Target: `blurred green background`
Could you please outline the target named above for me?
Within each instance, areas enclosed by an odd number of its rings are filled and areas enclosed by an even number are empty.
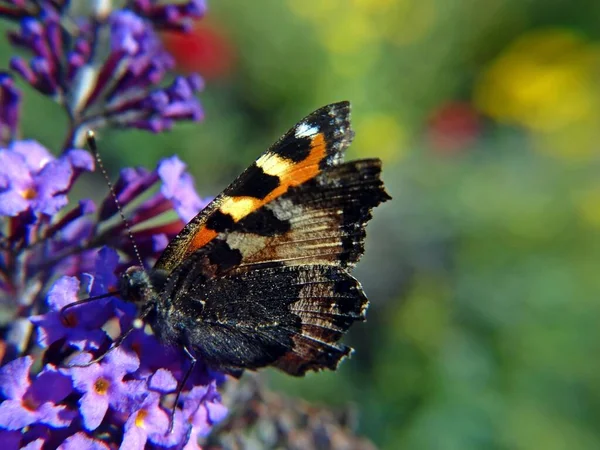
[[[467,0],[234,0],[209,3],[210,11],[191,37],[183,41],[165,36],[184,70],[199,69],[208,79],[202,97],[207,117],[201,125],[185,124],[162,136],[136,132],[103,132],[100,145],[114,177],[121,166],[141,164],[152,168],[160,157],[177,153],[189,166],[201,195],[214,196],[291,125],[318,106],[345,99],[352,101],[356,138],[348,158],[379,157],[384,161],[384,179],[394,200],[378,208],[368,231],[367,252],[356,272],[371,300],[367,323],[354,326],[346,340],[357,353],[336,372],[295,379],[268,373],[280,390],[331,404],[356,403],[360,412],[360,431],[384,449],[600,449],[600,326],[598,256],[600,219],[599,141],[600,137],[600,7],[598,0],[493,0],[486,2]],[[46,100],[26,96],[23,132],[51,147],[62,141],[59,109]]]

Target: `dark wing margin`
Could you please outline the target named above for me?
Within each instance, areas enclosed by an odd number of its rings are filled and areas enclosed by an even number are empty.
[[[358,281],[344,271],[330,266],[311,266],[311,279],[303,286],[303,292],[297,301],[290,305],[290,311],[301,319],[301,331],[292,335],[293,347],[275,362],[274,366],[293,376],[303,376],[308,370],[317,371],[325,369],[335,370],[343,358],[350,355],[353,349],[338,342],[354,322],[364,320],[368,302]],[[292,268],[292,270],[302,271],[300,267]]]
[[[334,166],[342,162],[345,149],[350,145],[353,135],[350,124],[350,103],[346,101],[328,105],[317,110],[300,121],[272,146],[190,222],[184,228],[169,244],[154,267],[170,272],[188,256],[215,238],[221,231],[238,222],[251,213],[284,194],[291,188],[302,184],[315,177],[325,168]]]

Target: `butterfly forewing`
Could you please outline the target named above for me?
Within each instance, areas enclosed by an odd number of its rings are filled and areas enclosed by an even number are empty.
[[[167,247],[159,259],[155,267],[163,270],[171,271],[189,255],[216,237],[218,233],[282,195],[291,187],[300,185],[318,175],[323,168],[337,164],[342,161],[343,153],[353,138],[349,117],[350,106],[347,101],[326,106],[312,113],[291,129],[192,220]]]
[[[250,214],[219,236],[234,248],[240,249],[242,256],[239,269],[250,270],[263,266],[327,264],[346,268],[355,264],[364,251],[365,225],[371,217],[371,209],[388,198],[380,179],[380,160],[371,159],[350,162],[326,169],[314,179],[294,188],[264,207]]]

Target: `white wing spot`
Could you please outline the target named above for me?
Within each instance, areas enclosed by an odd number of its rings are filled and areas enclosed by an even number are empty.
[[[295,137],[298,138],[304,138],[312,136],[318,133],[319,131],[318,127],[314,126],[312,126],[304,122],[301,123],[296,126]]]

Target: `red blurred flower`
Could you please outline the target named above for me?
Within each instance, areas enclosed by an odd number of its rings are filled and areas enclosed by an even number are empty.
[[[162,34],[165,47],[174,56],[179,70],[185,73],[198,72],[206,79],[213,79],[225,77],[232,71],[235,59],[235,53],[234,48],[228,36],[215,26],[203,22],[198,24],[188,33],[166,31]]]
[[[426,136],[429,141],[432,148],[442,153],[455,153],[469,146],[476,140],[480,133],[481,127],[481,120],[477,113],[469,103],[459,102],[450,102],[443,105],[433,112],[428,122]]]

